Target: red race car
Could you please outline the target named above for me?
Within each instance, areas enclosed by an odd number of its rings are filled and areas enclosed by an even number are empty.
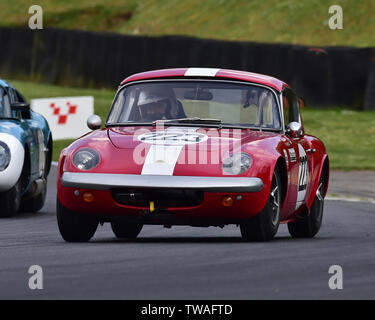
[[[324,145],[318,138],[305,134],[299,109],[302,103],[289,85],[273,77],[241,71],[199,68],[183,68],[152,71],[133,75],[123,80],[116,94],[104,128],[99,117],[94,115],[88,119],[88,127],[94,131],[77,140],[61,152],[58,171],[57,221],[61,235],[67,241],[89,241],[100,223],[110,222],[115,236],[121,238],[134,238],[139,234],[144,224],[204,226],[239,225],[243,239],[251,241],[266,241],[272,239],[277,231],[280,223],[287,223],[291,237],[313,237],[321,228],[324,200],[328,188],[329,172],[329,161]]]

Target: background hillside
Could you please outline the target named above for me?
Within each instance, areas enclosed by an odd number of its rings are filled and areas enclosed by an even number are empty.
[[[44,27],[57,27],[62,28],[112,32],[135,35],[185,35],[205,38],[265,42],[277,42],[320,46],[331,45],[339,45],[364,47],[375,46],[375,0],[336,0],[332,2],[321,0],[191,0],[79,0],[72,1],[58,0],[39,0],[38,4],[42,6],[44,11]],[[29,17],[28,10],[29,6],[35,4],[35,0],[0,0],[0,26],[26,26]],[[328,10],[329,6],[335,4],[341,5],[344,13],[344,30],[329,30],[328,25],[329,14]]]

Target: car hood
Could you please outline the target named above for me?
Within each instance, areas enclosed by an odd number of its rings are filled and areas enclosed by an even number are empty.
[[[62,152],[71,160],[65,162],[63,171],[80,171],[72,163],[72,156],[77,149],[84,148],[92,148],[97,150],[101,156],[101,164],[91,172],[138,174],[190,176],[223,176],[222,163],[230,154],[242,152],[249,154],[253,160],[253,164],[245,174],[257,176],[258,172],[267,170],[267,161],[273,159],[275,154],[275,147],[279,138],[277,133],[259,131],[247,129],[223,129],[215,128],[166,126],[162,129],[149,126],[135,127],[114,127],[97,130],[77,140]]]

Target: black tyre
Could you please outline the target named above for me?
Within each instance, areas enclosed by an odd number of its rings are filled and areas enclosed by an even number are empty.
[[[52,137],[51,137],[48,143],[48,149],[49,151],[46,157],[45,162],[45,168],[43,177],[45,181],[42,192],[35,196],[25,198],[21,199],[20,211],[23,212],[36,212],[42,209],[45,203],[47,191],[47,178],[50,170],[52,158]],[[25,169],[24,167],[23,172],[24,174]],[[24,176],[28,174],[27,172]]]
[[[68,242],[86,242],[90,240],[96,232],[98,225],[98,221],[96,218],[89,215],[76,212],[70,210],[64,207],[61,202],[57,198],[57,220],[60,233],[63,239]]]
[[[14,187],[9,190],[5,192],[0,193],[0,217],[11,217],[15,215],[19,210],[21,202],[21,184],[20,180],[19,180]]]
[[[22,199],[21,204],[20,211],[25,212],[36,212],[43,208],[46,199],[47,187],[47,180],[44,184],[42,192],[35,196],[28,198]]]
[[[271,240],[275,235],[278,231],[280,219],[281,197],[281,182],[278,168],[276,167],[273,175],[271,187],[269,197],[267,202],[262,212],[253,217],[240,225],[241,234],[243,239],[246,241],[260,241],[262,242]]]
[[[120,222],[116,221],[111,223],[111,227],[113,232],[117,238],[136,238],[142,230],[143,226],[142,224],[138,223]]]
[[[323,196],[325,192],[326,183],[324,174],[322,173],[319,181],[319,185],[314,201],[310,210],[310,214],[306,216],[302,217],[297,217],[295,221],[288,223],[288,228],[290,235],[294,238],[312,238],[317,234],[321,227],[323,216],[324,200]]]

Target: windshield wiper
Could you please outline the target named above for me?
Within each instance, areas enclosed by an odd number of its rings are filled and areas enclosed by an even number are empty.
[[[191,117],[189,118],[171,119],[161,120],[157,120],[152,123],[153,125],[169,123],[200,123],[209,124],[213,123],[216,124],[220,124],[222,120],[218,119],[204,118],[195,117]]]

